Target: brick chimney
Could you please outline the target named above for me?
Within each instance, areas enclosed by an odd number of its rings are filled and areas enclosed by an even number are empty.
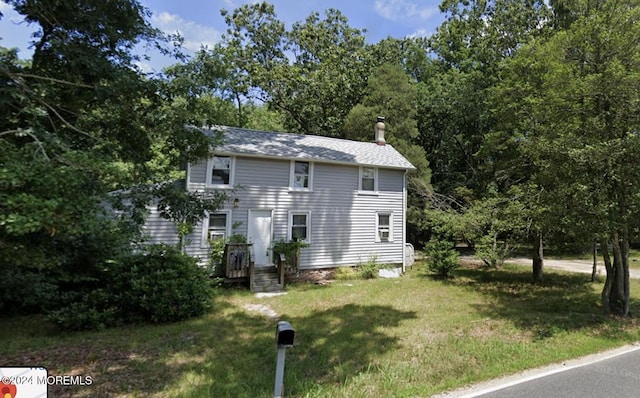
[[[375,140],[376,144],[382,146],[386,145],[385,137],[384,136],[385,130],[384,117],[378,116],[377,121],[374,128],[375,134]]]

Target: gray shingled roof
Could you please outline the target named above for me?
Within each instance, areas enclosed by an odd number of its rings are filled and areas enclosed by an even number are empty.
[[[262,131],[223,126],[216,126],[209,130],[203,130],[210,135],[215,135],[218,130],[223,132],[223,144],[215,148],[215,153],[226,154],[239,154],[290,159],[304,159],[337,163],[364,165],[393,168],[408,169],[416,168],[396,150],[390,145],[381,146],[371,142],[363,142],[311,135]]]

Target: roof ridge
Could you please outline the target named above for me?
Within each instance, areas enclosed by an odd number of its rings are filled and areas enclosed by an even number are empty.
[[[253,129],[242,127],[231,126],[221,125],[214,125],[210,128],[203,128],[206,129],[213,129],[217,127],[224,129],[231,129],[261,133],[291,135],[298,136],[315,137],[323,139],[332,140],[351,142],[355,143],[372,144],[376,144],[375,141],[361,141],[343,138],[326,136],[317,134],[295,133],[296,132],[277,131],[265,130]]]

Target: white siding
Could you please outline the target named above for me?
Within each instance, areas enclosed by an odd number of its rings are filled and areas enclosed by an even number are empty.
[[[162,218],[158,212],[156,204],[152,204],[148,208],[149,213],[144,225],[144,230],[146,237],[146,241],[152,244],[166,243],[167,244],[173,244],[177,245],[178,241],[177,230],[172,221]]]
[[[403,190],[404,170],[378,168],[378,194],[358,193],[359,167],[314,162],[313,190],[309,192],[290,191],[289,186],[290,160],[263,159],[238,156],[235,163],[235,179],[236,189],[230,201],[225,204],[225,209],[231,210],[231,223],[237,226],[230,232],[247,236],[248,209],[273,209],[273,241],[287,238],[288,218],[289,211],[302,211],[310,213],[310,247],[302,250],[301,267],[307,269],[351,265],[366,261],[375,256],[379,263],[401,264],[403,260],[404,231]],[[393,242],[376,242],[376,218],[378,212],[393,212]],[[190,167],[189,189],[205,189],[206,162]],[[204,258],[208,256],[207,249],[201,247],[202,226],[198,226],[190,238],[192,242],[187,247],[187,253]],[[233,198],[239,198],[238,208],[233,208]]]

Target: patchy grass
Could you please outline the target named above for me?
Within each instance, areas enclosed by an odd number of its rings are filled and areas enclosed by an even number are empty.
[[[51,375],[92,375],[92,386],[51,386],[50,395],[57,397],[257,397],[272,396],[276,357],[274,337],[276,318],[251,309],[268,307],[296,328],[296,345],[287,351],[285,375],[285,394],[296,397],[402,397],[427,396],[479,381],[607,349],[638,340],[640,336],[638,320],[604,317],[598,304],[600,284],[592,285],[581,275],[547,271],[543,285],[531,285],[529,269],[509,266],[499,270],[463,268],[456,271],[454,279],[433,279],[423,265],[417,265],[403,278],[340,281],[324,286],[304,284],[290,285],[288,295],[259,299],[245,290],[220,290],[214,301],[215,311],[204,317],[171,325],[123,327],[96,332],[60,334],[40,317],[0,319],[0,354],[5,365],[46,365]],[[632,283],[633,311],[640,311],[640,282]]]

